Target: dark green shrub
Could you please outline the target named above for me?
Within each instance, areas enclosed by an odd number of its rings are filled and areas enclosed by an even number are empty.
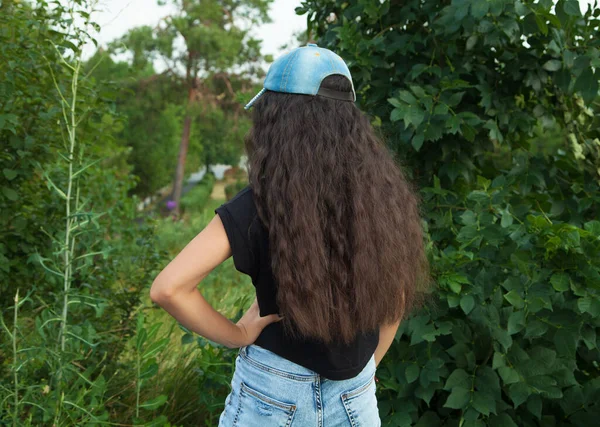
[[[433,273],[437,283],[438,308],[420,311],[402,325],[394,344],[378,370],[378,395],[384,425],[451,426],[595,426],[600,412],[598,329],[600,325],[600,173],[598,9],[582,15],[577,1],[553,1],[475,0],[344,1],[306,0],[297,12],[307,14],[320,44],[336,50],[349,64],[361,105],[421,186]]]

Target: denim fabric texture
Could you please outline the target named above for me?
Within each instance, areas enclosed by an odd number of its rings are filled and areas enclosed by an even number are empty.
[[[355,378],[339,381],[329,380],[310,370],[277,355],[257,345],[241,347],[235,363],[235,369],[231,385],[232,389],[225,402],[225,407],[219,419],[219,427],[381,427],[375,392],[375,360],[373,355],[363,370]]]

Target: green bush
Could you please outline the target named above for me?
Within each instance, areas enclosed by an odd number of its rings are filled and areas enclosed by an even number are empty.
[[[317,32],[319,44],[336,50],[349,64],[360,104],[421,187],[431,263],[438,286],[436,309],[424,309],[402,324],[393,346],[377,371],[379,406],[385,426],[595,426],[600,412],[599,353],[597,331],[600,324],[600,190],[600,150],[598,10],[581,15],[578,1],[553,1],[411,0],[404,2],[372,0],[306,0],[297,12],[308,13],[311,31]]]
[[[192,214],[196,214],[202,211],[210,197],[214,186],[215,178],[214,174],[208,172],[199,183],[195,185],[192,189],[181,198],[181,207],[183,213]]]
[[[234,182],[225,186],[225,191],[226,199],[229,200],[232,198],[240,191],[248,185],[248,181],[243,179],[238,179]]]
[[[57,4],[4,1],[0,3],[0,71],[5,78],[0,83],[0,170],[1,241],[0,246],[0,329],[0,425],[103,425],[108,420],[111,381],[119,368],[118,356],[136,327],[131,315],[150,279],[154,275],[161,256],[156,250],[151,224],[137,216],[135,198],[127,197],[136,180],[126,162],[127,150],[119,147],[113,136],[122,126],[111,111],[111,92],[85,77],[79,49],[90,39],[87,33],[95,24],[89,21],[89,9],[84,2]],[[82,22],[83,29],[68,25],[73,20]]]

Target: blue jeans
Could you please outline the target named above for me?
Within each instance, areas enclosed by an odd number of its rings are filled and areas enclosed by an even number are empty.
[[[373,355],[363,371],[353,378],[340,381],[326,379],[313,371],[292,362],[256,345],[241,347],[236,359],[235,370],[231,384],[232,389],[225,402],[225,407],[219,419],[219,427],[359,427],[381,427],[375,392],[375,360]]]

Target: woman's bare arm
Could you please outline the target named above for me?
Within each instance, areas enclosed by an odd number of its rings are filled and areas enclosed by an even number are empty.
[[[150,290],[150,298],[184,326],[197,334],[230,348],[240,347],[254,342],[264,327],[271,323],[281,319],[276,315],[260,316],[258,304],[256,299],[244,316],[235,324],[217,311],[208,303],[198,289],[198,284],[216,267],[232,255],[230,244],[222,222],[218,214],[209,223],[161,272],[155,279]]]
[[[382,325],[380,328],[379,343],[375,351],[375,362],[377,366],[388,350],[392,343],[401,322],[399,321],[395,323],[388,325]]]

